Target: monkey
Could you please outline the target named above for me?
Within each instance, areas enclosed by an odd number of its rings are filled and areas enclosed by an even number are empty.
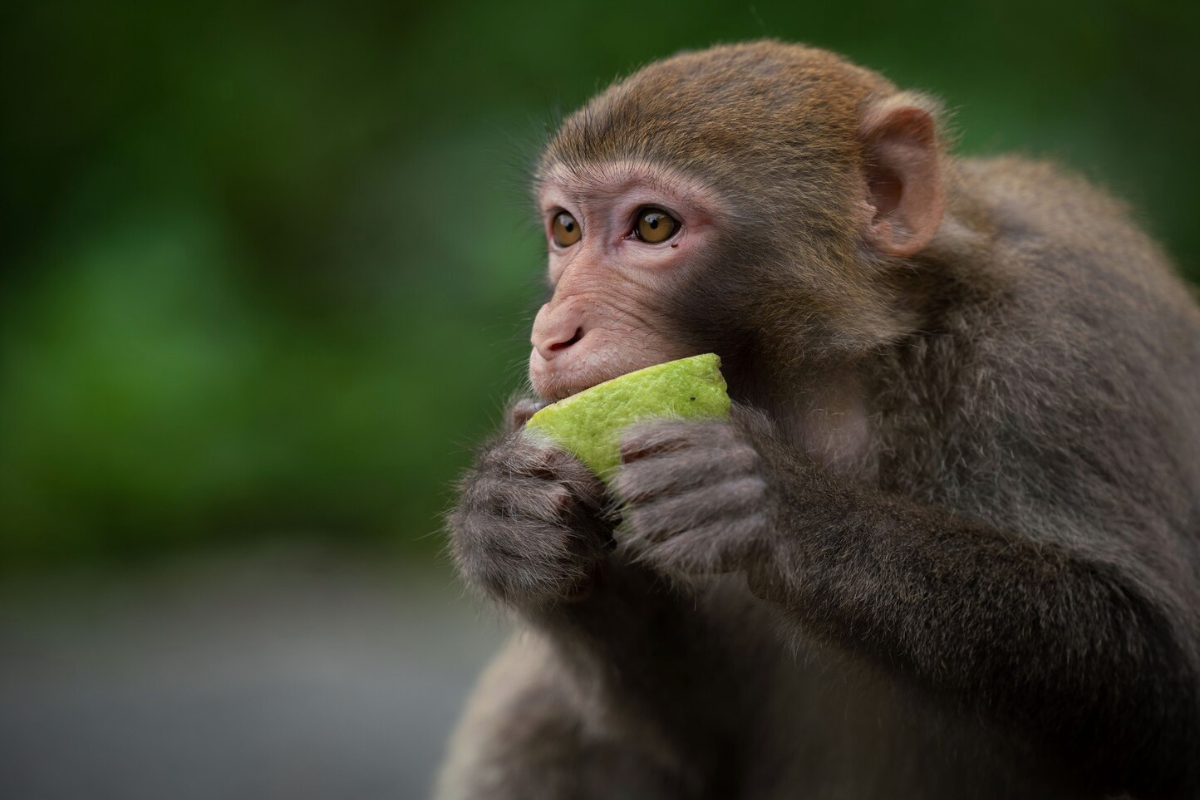
[[[533,171],[537,213],[547,241],[549,294],[531,326],[530,395],[511,404],[503,427],[462,478],[448,521],[448,549],[465,583],[519,620],[518,631],[483,674],[452,739],[434,791],[439,800],[597,798],[1200,798],[1200,306],[1159,245],[1136,224],[1125,204],[1053,164],[1016,156],[958,157],[938,102],[825,50],[767,39],[680,53],[618,80],[560,123]],[[718,353],[734,406],[729,420],[659,420],[633,426],[622,434],[620,467],[604,482],[564,451],[521,430],[537,408],[639,367],[704,352]]]

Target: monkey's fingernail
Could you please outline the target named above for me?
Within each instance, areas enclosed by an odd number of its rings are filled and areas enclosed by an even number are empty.
[[[541,399],[526,399],[517,402],[513,408],[512,415],[514,421],[518,424],[525,424],[532,416],[543,408],[550,404],[550,401]]]
[[[638,441],[623,441],[620,446],[620,456],[623,463],[627,463],[638,460],[650,454],[650,449]]]

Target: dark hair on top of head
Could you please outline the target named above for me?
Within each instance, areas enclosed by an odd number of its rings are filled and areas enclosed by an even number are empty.
[[[618,159],[642,160],[658,163],[684,163],[721,187],[749,167],[773,170],[803,167],[805,161],[819,155],[822,161],[857,166],[859,154],[854,142],[865,104],[897,94],[897,88],[880,74],[854,65],[830,51],[772,40],[722,46],[700,52],[687,51],[644,68],[616,82],[565,119],[547,146],[538,169],[539,176],[556,163],[573,170],[585,164]],[[913,95],[912,101],[930,109],[936,105],[926,98]]]

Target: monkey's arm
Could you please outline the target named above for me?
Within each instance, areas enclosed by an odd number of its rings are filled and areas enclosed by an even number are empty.
[[[577,787],[586,769],[604,776],[586,784],[629,797],[691,797],[713,777],[694,765],[709,765],[718,772],[728,760],[730,715],[722,703],[683,700],[688,696],[707,697],[736,684],[725,663],[708,647],[715,637],[692,598],[671,590],[655,572],[613,551],[605,487],[572,455],[522,435],[519,428],[534,407],[520,403],[511,410],[507,430],[484,450],[460,483],[461,499],[448,518],[451,552],[467,584],[514,612],[533,631],[523,640],[536,659],[526,659],[521,676],[501,668],[506,692],[535,678],[537,703],[519,697],[497,709],[482,700],[486,720],[468,723],[455,757],[469,781],[455,781],[442,797],[591,797]],[[485,790],[463,789],[472,781],[498,780],[497,775],[514,783]],[[493,681],[480,690],[488,698],[498,684]],[[614,742],[623,761],[612,763]],[[560,781],[571,790],[550,789]]]
[[[644,705],[665,693],[656,678],[664,673],[678,686],[679,676],[690,674],[692,642],[704,642],[693,600],[663,584],[659,574],[642,565],[631,563],[626,553],[614,552],[612,501],[604,486],[578,459],[560,449],[523,435],[520,428],[537,407],[532,401],[519,401],[510,408],[504,432],[484,449],[460,482],[460,500],[449,516],[450,552],[467,584],[510,610],[553,640],[560,655],[591,685],[620,682],[620,694],[638,697]]]
[[[743,415],[742,423],[661,423],[630,432],[622,447],[626,463],[617,479],[617,492],[628,503],[622,548],[665,574],[682,580],[699,573],[746,571],[753,592],[783,607],[798,624],[938,697],[1020,729],[1079,766],[1079,774],[1105,790],[1132,790],[1152,796],[1172,796],[1193,783],[1200,728],[1195,668],[1182,637],[1179,612],[1165,578],[1152,582],[1095,554],[1056,547],[946,511],[859,488],[825,472],[773,437],[764,421]]]

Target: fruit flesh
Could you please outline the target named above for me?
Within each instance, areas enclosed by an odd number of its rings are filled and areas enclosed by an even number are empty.
[[[601,478],[607,479],[620,463],[620,433],[631,424],[656,418],[687,419],[728,418],[730,407],[726,384],[721,374],[719,356],[709,353],[652,366],[617,377],[541,409],[528,420],[526,429],[544,435],[577,457]]]

